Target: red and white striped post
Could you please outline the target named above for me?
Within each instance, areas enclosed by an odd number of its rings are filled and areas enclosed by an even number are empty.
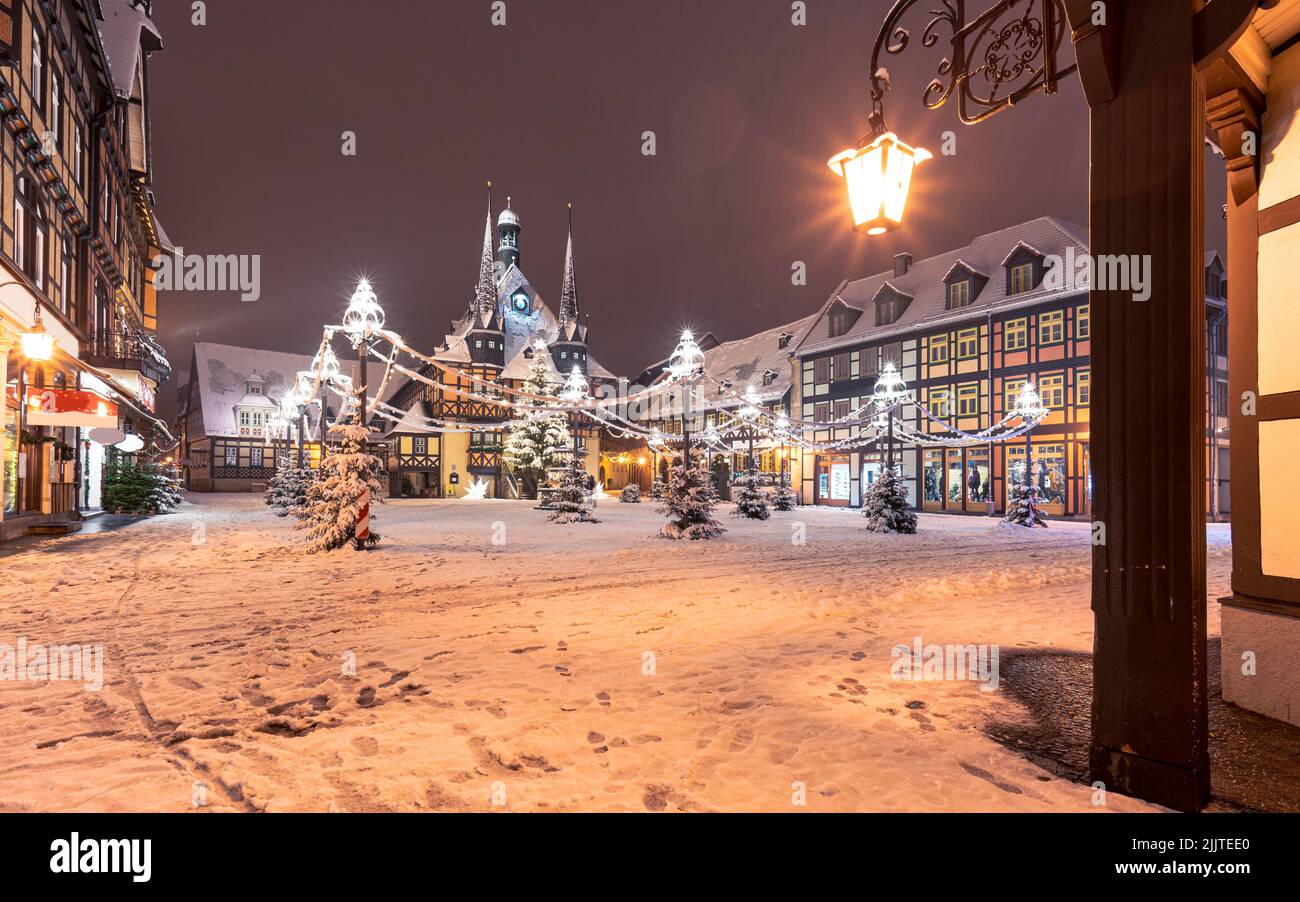
[[[364,550],[370,535],[370,491],[367,487],[362,493],[359,500],[360,510],[355,532],[356,546],[357,550]]]

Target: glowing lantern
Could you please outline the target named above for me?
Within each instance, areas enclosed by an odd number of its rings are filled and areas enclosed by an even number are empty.
[[[358,284],[350,299],[348,307],[344,315],[342,327],[355,347],[364,339],[369,338],[373,332],[384,327],[385,315],[377,300],[377,296],[367,279],[362,279]]]
[[[892,361],[886,361],[874,386],[872,400],[880,407],[885,408],[890,407],[902,400],[907,395],[906,384]]]
[[[1027,381],[1020,389],[1014,403],[1014,412],[1027,422],[1036,422],[1047,414],[1048,410],[1042,402],[1033,383]]]
[[[559,395],[564,400],[573,404],[587,397],[589,386],[578,365],[575,363]]]
[[[40,307],[37,303],[34,313],[34,322],[32,330],[21,335],[21,344],[24,357],[31,361],[43,362],[51,359],[53,353],[54,337],[46,332],[41,321]]]
[[[703,368],[704,360],[704,353],[694,339],[692,331],[688,329],[683,331],[679,342],[670,358],[668,369],[672,379],[677,380],[696,375]]]
[[[892,132],[885,132],[873,138],[866,138],[857,148],[844,151],[828,160],[829,168],[846,180],[855,229],[865,229],[869,235],[882,235],[901,226],[913,172],[917,165],[932,158],[932,154],[924,149],[912,147],[903,142]]]

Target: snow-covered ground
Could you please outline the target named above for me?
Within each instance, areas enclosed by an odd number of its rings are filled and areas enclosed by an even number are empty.
[[[727,520],[727,535],[713,542],[671,542],[652,537],[662,522],[652,505],[602,504],[599,524],[554,525],[527,503],[402,500],[377,508],[380,549],[306,555],[300,534],[251,496],[194,496],[179,512],[101,534],[77,536],[1,559],[0,646],[63,642],[105,646],[104,687],[98,693],[71,682],[0,681],[0,810],[192,810],[197,798],[209,810],[700,810],[829,811],[1092,810],[1090,789],[1056,778],[984,736],[983,723],[1022,716],[1014,699],[971,682],[891,680],[892,647],[912,642],[1091,649],[1087,524],[1054,523],[1047,531],[1009,530],[983,518],[923,516],[917,537],[871,535],[853,512],[803,509],[764,522]],[[1227,527],[1210,526],[1209,596],[1226,593],[1230,562]],[[1111,794],[1109,811],[1151,807]],[[1210,633],[1218,634],[1218,604],[1210,603]]]

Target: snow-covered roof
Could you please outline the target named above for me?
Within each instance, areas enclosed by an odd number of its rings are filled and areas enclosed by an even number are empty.
[[[1041,286],[1031,291],[1010,297],[1007,292],[1007,280],[999,276],[1005,262],[1020,248],[1039,254],[1065,256],[1067,249],[1073,246],[1076,256],[1087,253],[1087,232],[1083,227],[1050,217],[1040,218],[980,236],[968,245],[913,263],[905,274],[896,275],[892,269],[866,278],[846,282],[825,302],[804,335],[794,344],[801,353],[826,350],[921,326],[928,320],[948,314],[946,277],[959,262],[974,272],[991,276],[969,306],[961,308],[962,312],[993,306],[1012,299],[1017,302],[1049,299],[1054,292]],[[911,300],[897,322],[876,326],[873,300],[887,287]],[[838,301],[864,312],[844,335],[831,337],[825,313]],[[1066,293],[1076,294],[1087,289],[1085,282]]]
[[[269,402],[266,406],[277,406],[285,391],[293,386],[298,372],[312,369],[313,356],[198,341],[194,346],[194,376],[198,385],[205,434],[212,436],[239,436],[235,413],[237,405],[256,404],[257,397]],[[367,371],[372,393],[382,376],[382,363],[372,361]],[[340,356],[341,374],[355,378],[356,361]],[[263,395],[248,395],[249,377],[264,379]],[[388,401],[404,380],[394,376],[386,387],[382,399]],[[335,394],[328,399],[331,415],[337,414],[341,401]]]
[[[131,96],[136,71],[143,41],[147,50],[162,49],[162,40],[160,32],[141,6],[134,5],[130,0],[100,0],[103,18],[98,24],[102,42],[111,72],[113,87],[119,97],[126,98]]]
[[[816,319],[817,314],[743,338],[718,344],[704,353],[704,369],[714,379],[730,384],[728,395],[722,396],[715,390],[706,391],[705,407],[735,407],[738,403],[731,395],[745,397],[747,386],[752,385],[758,397],[765,403],[780,400],[790,388],[792,368],[789,358],[794,348],[795,339]],[[782,336],[791,336],[785,347],[781,347]]]

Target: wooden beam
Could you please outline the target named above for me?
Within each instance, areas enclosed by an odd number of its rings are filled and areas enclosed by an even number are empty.
[[[1247,29],[1259,5],[1259,0],[1213,0],[1193,15],[1194,45],[1194,61],[1197,68],[1203,68],[1227,53],[1230,48]]]
[[[1121,37],[1120,21],[1123,11],[1123,3],[1108,4],[1101,8],[1102,22],[1097,22],[1098,6],[1091,0],[1063,0],[1071,30],[1081,83],[1088,103],[1095,106],[1113,99],[1118,89],[1119,81],[1119,49]]]

